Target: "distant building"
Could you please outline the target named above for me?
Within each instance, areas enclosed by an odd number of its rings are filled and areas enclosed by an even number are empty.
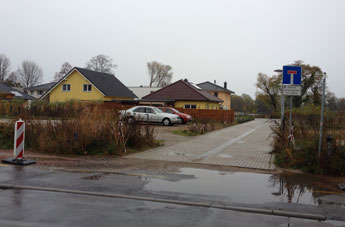
[[[220,104],[224,101],[210,94],[206,91],[195,85],[189,82],[183,80],[179,80],[171,84],[152,93],[142,97],[142,101],[151,102],[152,104],[157,103],[165,105],[179,108],[190,109],[219,109]]]
[[[136,87],[132,86],[134,87],[128,87],[128,89],[132,91],[138,98],[139,99],[140,99],[145,96],[150,94],[162,88],[158,87],[156,87],[142,86]]]
[[[227,82],[224,82],[224,87],[217,85],[208,81],[205,82],[197,84],[197,86],[206,91],[210,94],[215,96],[222,100],[223,100],[223,102],[221,106],[224,109],[230,110],[231,108],[231,94],[232,94],[236,93],[228,89],[227,88]]]
[[[38,99],[39,98],[52,87],[54,86],[55,82],[50,82],[52,83],[48,83],[35,86],[31,87],[30,86],[27,90],[29,95],[30,95]]]
[[[5,84],[0,83],[0,100],[5,100],[9,101],[16,100],[21,100],[27,103],[28,102],[35,99],[34,97],[24,93],[25,92],[20,91]]]

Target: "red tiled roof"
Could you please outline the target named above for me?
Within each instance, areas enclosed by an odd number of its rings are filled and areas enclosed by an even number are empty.
[[[141,98],[144,99],[156,99],[154,100],[163,99],[171,99],[176,101],[179,100],[202,101],[217,102],[222,102],[224,101],[214,96],[203,90],[200,90],[195,87],[189,83],[182,80],[180,80],[163,88]]]

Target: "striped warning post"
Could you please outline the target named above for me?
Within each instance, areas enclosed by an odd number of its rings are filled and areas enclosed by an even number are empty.
[[[25,122],[20,119],[15,124],[14,150],[14,155],[15,159],[23,159],[24,157],[24,148],[25,130]]]
[[[25,130],[25,123],[23,120],[19,119],[15,124],[14,143],[14,158],[10,158],[4,159],[3,158],[2,163],[17,165],[27,165],[37,163],[33,160],[31,160],[25,159],[24,154],[24,150]]]

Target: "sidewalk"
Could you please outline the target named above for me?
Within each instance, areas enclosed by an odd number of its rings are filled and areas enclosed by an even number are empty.
[[[270,135],[271,133],[269,120],[265,119],[256,119],[256,120],[202,135],[181,143],[161,148],[159,148],[128,156],[130,158],[171,161],[186,162],[221,165],[268,170],[274,170],[275,168],[273,157],[270,153]]]

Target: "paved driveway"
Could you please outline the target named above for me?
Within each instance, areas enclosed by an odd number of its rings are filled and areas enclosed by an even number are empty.
[[[259,169],[274,170],[273,158],[270,152],[270,136],[271,132],[270,127],[270,121],[266,119],[256,119],[256,120],[242,124],[230,127],[193,138],[193,139],[169,146],[150,150],[129,156],[131,158],[136,158],[156,160],[187,162],[222,165]]]

